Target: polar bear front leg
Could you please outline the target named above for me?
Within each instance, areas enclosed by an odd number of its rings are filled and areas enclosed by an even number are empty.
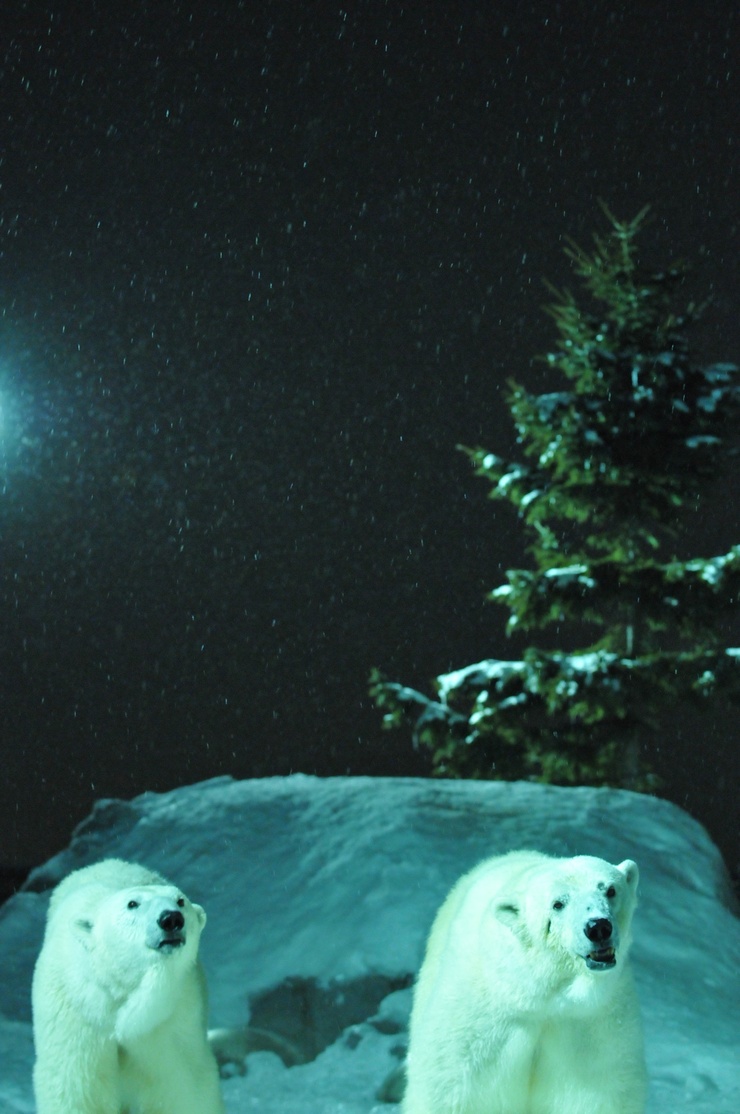
[[[224,1114],[217,1062],[202,1034],[193,1028],[189,1015],[183,1014],[180,1025],[168,1023],[120,1051],[119,1059],[124,1112],[129,1107],[138,1114]]]
[[[74,1028],[47,1034],[43,1052],[36,1060],[33,1077],[37,1114],[121,1114],[118,1065],[118,1048],[112,1039],[102,1039],[95,1029],[78,1022]]]

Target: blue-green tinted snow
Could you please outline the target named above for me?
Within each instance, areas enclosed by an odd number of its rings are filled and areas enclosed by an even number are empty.
[[[641,867],[641,895],[635,926],[634,965],[644,1015],[651,1090],[647,1114],[734,1114],[740,1107],[740,1068],[736,1055],[740,1016],[740,924],[730,910],[729,886],[719,854],[700,825],[674,805],[655,798],[605,789],[567,789],[523,783],[444,782],[412,779],[317,779],[301,776],[237,782],[221,779],[167,793],[102,804],[65,852],[36,874],[35,886],[51,886],[72,868],[111,855],[147,863],[173,879],[208,910],[203,946],[214,1026],[245,1023],[248,996],[298,975],[332,981],[370,974],[401,975],[417,970],[434,912],[457,877],[483,857],[527,845],[557,855],[594,854],[616,862],[631,856]],[[380,1114],[393,1109],[376,1101],[374,1091],[397,1061],[394,1052],[405,1039],[379,1022],[390,1015],[405,1020],[410,1002],[409,992],[398,992],[380,1004],[375,1015],[350,1027],[312,1063],[289,1069],[269,1053],[250,1057],[249,1074],[224,1081],[227,1114],[261,1110],[274,1114]],[[0,1111],[4,1114],[32,1114],[30,998],[31,971],[40,945],[48,893],[22,893],[0,910]]]
[[[491,591],[490,596],[493,599],[502,599],[511,594],[513,590],[512,585],[508,584],[504,584]]]
[[[558,580],[562,583],[576,582],[588,587],[596,587],[596,581],[591,577],[587,575],[589,570],[587,565],[580,564],[554,568],[545,571],[545,577]]]
[[[543,394],[536,397],[539,418],[546,423],[551,420],[559,408],[566,408],[572,403],[574,395],[570,392],[552,392],[554,393]]]
[[[721,444],[721,439],[717,437],[706,435],[701,436],[697,435],[686,439],[685,442],[686,446],[691,449],[706,447],[713,445],[717,445]]]
[[[520,506],[523,510],[540,496],[541,492],[538,488],[529,492],[520,499]]]
[[[487,659],[449,673],[438,676],[436,682],[440,701],[446,701],[452,691],[462,687],[467,683],[484,684],[488,681],[501,684],[516,676],[522,677],[526,686],[527,680],[534,679],[535,675],[530,664],[523,661],[504,661],[496,659]],[[631,660],[611,652],[601,650],[583,654],[560,654],[560,665],[565,675],[584,677],[597,673],[607,673],[610,667],[619,662],[625,669],[638,665]],[[619,683],[616,677],[612,680],[615,685]]]
[[[477,684],[488,681],[499,682],[505,681],[515,675],[523,675],[527,670],[525,663],[520,661],[503,661],[495,659],[488,659],[452,672],[438,676],[436,680],[440,700],[445,701],[450,692],[460,687],[465,683],[471,681]]]
[[[726,554],[706,559],[699,558],[686,563],[686,573],[698,573],[700,578],[713,586],[718,586],[721,582],[726,569],[736,566],[740,563],[740,546],[735,546]]]
[[[505,491],[510,485],[527,476],[527,471],[524,467],[514,466],[506,473],[502,476],[498,483],[498,487],[501,491]]]
[[[706,382],[714,388],[706,394],[699,396],[697,400],[697,407],[707,413],[713,413],[728,401],[728,396],[736,401],[740,389],[740,385],[735,382],[739,368],[735,365],[730,363],[718,363],[702,370]]]

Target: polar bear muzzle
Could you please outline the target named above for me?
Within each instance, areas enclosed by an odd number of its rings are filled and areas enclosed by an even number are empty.
[[[157,951],[170,952],[185,945],[186,941],[185,924],[185,918],[180,909],[164,909],[157,918],[156,925],[151,927],[147,935],[147,945]]]
[[[584,957],[587,966],[593,970],[606,970],[612,968],[616,965],[616,953],[613,936],[614,932],[612,922],[606,918],[593,918],[587,922],[584,928],[584,932],[589,941],[598,945]]]

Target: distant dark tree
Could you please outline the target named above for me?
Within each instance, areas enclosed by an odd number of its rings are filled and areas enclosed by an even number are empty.
[[[611,784],[645,789],[651,780],[643,743],[661,712],[680,698],[737,692],[740,650],[721,645],[722,625],[740,590],[740,544],[721,556],[680,560],[671,549],[684,511],[696,507],[701,491],[726,465],[736,439],[740,392],[737,367],[727,362],[700,368],[691,359],[687,334],[696,312],[692,305],[679,314],[670,308],[685,272],[681,265],[653,273],[638,266],[635,241],[647,211],[622,224],[605,209],[612,228],[588,253],[570,241],[566,251],[588,298],[584,309],[570,292],[548,287],[556,301],[547,309],[557,325],[558,341],[544,360],[568,380],[562,391],[534,396],[512,381],[508,399],[525,460],[515,464],[481,448],[464,448],[475,468],[491,485],[490,498],[511,502],[529,535],[533,568],[509,570],[506,582],[489,596],[509,609],[508,631],[534,632],[550,628],[585,641],[580,649],[527,648],[520,661],[485,660],[437,678],[434,699],[372,673],[371,691],[389,727],[411,718],[415,743],[431,747],[434,772],[441,776],[532,779],[563,784]]]

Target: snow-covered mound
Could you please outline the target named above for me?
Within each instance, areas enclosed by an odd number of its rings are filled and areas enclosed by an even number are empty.
[[[720,855],[700,825],[668,802],[620,791],[558,788],[526,784],[355,778],[321,779],[299,776],[241,782],[219,779],[165,794],[146,794],[130,802],[101,801],[64,851],[32,875],[28,887],[0,910],[0,1114],[32,1112],[30,1000],[31,971],[40,947],[49,889],[70,870],[110,855],[144,863],[169,876],[208,911],[209,920],[201,945],[209,980],[212,1026],[253,1025],[278,1031],[309,1061],[289,1068],[268,1051],[249,1055],[247,1075],[234,1074],[223,1082],[229,1114],[253,1110],[281,1114],[364,1114],[395,1109],[379,1102],[376,1092],[403,1052],[412,978],[420,963],[424,940],[436,909],[455,880],[480,858],[525,846],[558,855],[593,854],[615,862],[634,857],[641,869],[641,902],[635,925],[634,962],[644,1015],[651,1086],[649,1114],[734,1114],[740,1107],[737,1043],[740,1030],[740,924],[731,911],[732,899]]]

